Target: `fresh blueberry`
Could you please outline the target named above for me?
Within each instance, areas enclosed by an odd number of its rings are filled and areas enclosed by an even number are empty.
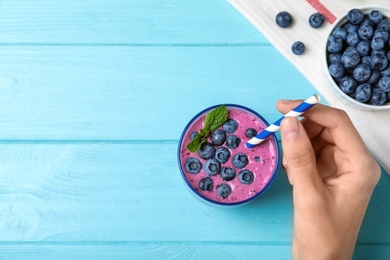
[[[248,138],[252,138],[256,136],[257,135],[257,131],[253,128],[248,128],[245,133],[245,136]]]
[[[387,59],[390,60],[390,51],[387,51],[386,54]]]
[[[374,36],[374,37],[378,37],[382,38],[385,42],[389,40],[389,36],[390,36],[388,31],[381,29],[377,29],[376,31],[375,29]]]
[[[386,56],[382,54],[378,53],[376,53],[371,56],[371,67],[374,69],[382,70],[386,68],[388,64],[388,60]]]
[[[215,153],[215,147],[211,144],[207,142],[206,142],[204,143],[203,143],[198,151],[198,154],[200,158],[205,159],[209,159],[213,157],[214,157]]]
[[[234,168],[230,167],[223,167],[221,170],[220,174],[223,180],[228,181],[229,181],[233,180],[236,176],[236,170]]]
[[[370,99],[372,91],[372,87],[370,84],[366,83],[365,83],[358,86],[355,92],[355,99],[360,102],[364,103],[368,101]]]
[[[385,45],[385,41],[379,36],[374,36],[371,41],[371,46],[372,50],[379,50],[383,49]]]
[[[368,41],[362,40],[364,41],[361,41],[357,44],[356,49],[358,51],[359,55],[363,57],[368,55],[369,54],[371,49],[370,47],[370,43]]]
[[[390,77],[386,76],[382,77],[379,81],[378,86],[382,91],[386,92],[390,92]]]
[[[301,41],[297,41],[295,42],[294,42],[291,48],[292,52],[296,55],[302,55],[305,50],[305,46]]]
[[[354,32],[358,32],[359,27],[356,25],[350,24],[352,23],[348,23],[342,28],[345,29],[347,33]]]
[[[349,70],[354,68],[360,63],[361,59],[359,54],[355,48],[348,48],[343,54],[341,60],[341,62],[345,69]]]
[[[283,28],[285,28],[289,27],[292,23],[293,19],[291,15],[291,14],[286,11],[282,11],[276,15],[275,20],[277,24],[278,25]]]
[[[385,92],[378,88],[376,88],[372,93],[370,100],[369,98],[369,102],[372,106],[373,105],[379,106],[384,104],[387,100],[387,96]]]
[[[222,126],[226,133],[230,134],[235,132],[237,130],[238,126],[238,125],[237,121],[236,121],[232,119],[228,119],[223,125],[224,126]]]
[[[205,177],[201,179],[200,180],[198,186],[201,190],[206,191],[212,191],[213,189],[213,182],[211,178],[209,177]]]
[[[361,24],[361,26],[364,25],[368,25],[372,27],[376,26],[375,25],[373,21],[372,21],[367,17],[365,17]]]
[[[234,149],[238,147],[241,141],[242,140],[235,135],[229,135],[226,139],[226,146],[230,149]]]
[[[231,155],[229,150],[228,149],[224,147],[221,147],[217,149],[215,155],[215,159],[221,163],[225,163],[229,160]]]
[[[229,196],[232,190],[230,186],[228,184],[224,183],[217,187],[217,193],[220,197],[225,199],[226,198]]]
[[[371,39],[374,33],[374,28],[369,25],[365,24],[361,26],[360,27],[358,33],[359,38],[363,40],[367,40]]]
[[[238,153],[234,155],[232,161],[233,165],[237,168],[244,168],[248,163],[248,158],[246,154],[242,153]]]
[[[226,133],[223,131],[219,129],[218,129],[214,131],[211,136],[211,141],[213,145],[217,146],[221,146],[226,140]]]
[[[329,72],[333,77],[340,78],[344,76],[345,72],[345,70],[342,64],[340,63],[332,63],[329,67]]]
[[[383,17],[383,15],[380,11],[376,10],[371,11],[368,15],[368,18],[372,21],[373,21],[374,24],[378,24],[382,21]]]
[[[341,53],[330,53],[328,56],[328,60],[329,64],[336,63],[341,63]]]
[[[386,50],[382,49],[378,49],[380,50],[373,50],[371,51],[371,55],[378,54],[387,56],[386,55]]]
[[[217,175],[220,171],[220,164],[217,160],[213,159],[208,159],[205,163],[204,165],[204,169],[205,173],[209,175],[209,176],[213,176]]]
[[[191,133],[190,138],[192,140],[196,139],[195,138],[199,133],[196,131],[195,131]]]
[[[347,17],[346,17],[349,22],[354,25],[359,25],[364,19],[364,15],[362,11],[358,9],[352,9],[347,13]]]
[[[348,45],[354,47],[358,44],[360,40],[357,32],[352,32],[348,33],[346,41]]]
[[[388,66],[388,67],[380,71],[381,76],[390,76],[390,66]]]
[[[331,53],[337,53],[341,51],[343,47],[343,39],[341,36],[335,35],[330,35],[327,41],[327,50]]]
[[[337,28],[336,27],[332,33],[332,35],[339,36],[344,40],[346,40],[347,36],[347,32],[344,28],[338,27]]]
[[[309,22],[310,26],[314,28],[318,28],[322,26],[324,22],[324,16],[320,13],[316,13],[312,14],[309,18]]]
[[[371,63],[371,56],[366,56],[362,57],[362,64],[366,64],[371,68],[372,68]]]
[[[344,93],[349,94],[354,93],[358,85],[357,81],[351,76],[347,75],[340,80],[339,85],[340,88]]]
[[[379,81],[381,77],[381,75],[379,71],[377,70],[371,70],[371,75],[367,82],[368,83],[371,85],[374,85],[379,82]]]
[[[384,19],[378,24],[377,28],[380,29],[382,29],[388,31],[390,34],[390,19]]]
[[[245,169],[245,170],[240,171],[238,175],[238,177],[241,183],[246,184],[251,184],[253,182],[254,178],[254,174],[250,171]]]
[[[371,70],[369,66],[365,64],[358,64],[360,65],[356,66],[353,72],[353,75],[356,80],[360,82],[364,82],[368,80],[370,78],[371,74]]]
[[[202,168],[202,164],[199,159],[190,157],[190,158],[187,159],[185,163],[185,168],[187,172],[192,174],[196,174],[200,172]]]

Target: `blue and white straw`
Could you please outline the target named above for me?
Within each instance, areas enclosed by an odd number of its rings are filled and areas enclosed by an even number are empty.
[[[259,144],[280,129],[280,124],[282,120],[286,117],[297,117],[301,115],[306,111],[308,110],[316,104],[320,102],[321,99],[319,95],[315,94],[314,95],[310,97],[297,106],[297,107],[290,111],[282,117],[251,139],[246,143],[246,147],[248,148],[252,148]]]

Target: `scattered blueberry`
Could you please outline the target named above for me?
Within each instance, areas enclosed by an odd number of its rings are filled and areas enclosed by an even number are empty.
[[[372,90],[372,86],[370,84],[366,83],[365,83],[358,86],[355,92],[355,99],[360,102],[364,103],[368,101],[370,99]]]
[[[309,22],[310,26],[314,28],[318,28],[322,26],[324,22],[324,16],[320,13],[316,13],[312,14],[309,18]]]
[[[220,164],[217,160],[213,159],[209,159],[205,162],[204,167],[204,169],[205,173],[209,175],[209,176],[213,176],[217,175],[220,171]]]
[[[240,139],[235,135],[229,135],[226,139],[226,146],[230,149],[234,149],[238,147],[241,141],[241,139]]]
[[[199,133],[196,131],[195,131],[191,133],[190,138],[192,140],[196,139],[195,138]]]
[[[217,149],[215,155],[215,159],[221,163],[225,163],[229,160],[231,155],[229,150],[227,148],[223,147]]]
[[[204,143],[203,143],[198,151],[198,154],[200,158],[205,159],[209,159],[213,157],[214,157],[215,153],[215,147],[211,144],[207,142],[206,142]]]
[[[185,163],[185,168],[187,172],[192,174],[196,174],[200,172],[202,168],[202,164],[197,158],[193,158],[191,157],[187,159]]]
[[[386,76],[382,77],[379,81],[378,86],[382,91],[386,92],[390,92],[390,77]]]
[[[343,47],[343,39],[341,36],[335,35],[330,35],[327,41],[327,50],[331,53],[337,53],[341,51]]]
[[[236,170],[234,168],[230,167],[223,167],[220,172],[220,174],[223,180],[228,181],[229,181],[233,180],[236,176]]]
[[[380,11],[376,10],[371,11],[368,15],[368,18],[372,21],[373,21],[374,24],[378,24],[382,21],[383,17],[383,15]]]
[[[364,82],[368,80],[369,79],[371,75],[371,71],[370,67],[366,64],[358,64],[360,65],[356,66],[353,72],[353,75],[356,80],[360,82]]]
[[[245,169],[245,170],[240,171],[238,175],[238,177],[241,183],[245,184],[249,184],[253,182],[254,178],[254,174],[250,171]]]
[[[232,190],[230,186],[228,184],[224,183],[217,187],[217,194],[222,198],[227,198],[230,194]]]
[[[226,140],[226,133],[223,131],[219,129],[217,129],[212,133],[211,138],[210,138],[213,145],[217,146],[221,146]]]
[[[232,161],[233,165],[237,168],[244,168],[248,163],[248,158],[246,154],[242,153],[238,153],[234,155]]]
[[[294,42],[291,48],[293,53],[296,55],[302,55],[305,50],[305,46],[301,41],[297,41],[295,42]]]
[[[384,104],[387,100],[387,96],[385,92],[378,88],[376,88],[372,93],[370,100],[369,98],[369,102],[372,106],[373,105],[379,106]]]
[[[198,186],[201,190],[206,191],[212,191],[213,189],[213,182],[211,178],[209,177],[205,177],[201,179],[200,180]]]
[[[291,15],[291,14],[286,11],[282,11],[276,15],[275,20],[278,26],[285,28],[289,27],[292,23],[293,19]]]
[[[354,93],[358,85],[356,79],[351,76],[347,75],[340,80],[339,85],[340,88],[344,93],[349,94]]]
[[[257,135],[257,131],[253,128],[248,128],[245,133],[245,136],[248,138],[252,138],[256,136]]]
[[[223,125],[224,126],[222,126],[226,133],[230,134],[235,132],[237,130],[238,126],[238,125],[237,121],[236,121],[232,119],[228,119]]]
[[[362,11],[358,9],[351,9],[347,14],[347,19],[351,24],[356,25],[360,24],[364,19],[364,15]]]
[[[333,77],[340,78],[344,76],[345,72],[345,70],[342,64],[340,63],[332,63],[329,67],[329,72]]]

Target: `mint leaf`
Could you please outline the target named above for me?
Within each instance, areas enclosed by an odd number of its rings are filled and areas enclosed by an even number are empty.
[[[210,134],[212,132],[222,125],[226,122],[228,116],[228,112],[225,105],[221,105],[221,106],[211,111],[206,115],[205,120],[204,128],[200,129],[199,134],[187,145],[187,149],[192,152],[196,152],[202,145],[202,144],[206,142],[207,138]]]

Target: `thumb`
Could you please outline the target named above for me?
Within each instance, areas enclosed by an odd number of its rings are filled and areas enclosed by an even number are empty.
[[[281,133],[284,162],[287,172],[292,183],[297,190],[308,191],[311,189],[315,189],[321,180],[318,173],[314,151],[309,138],[302,124],[297,118],[291,117],[287,117],[282,120],[280,128]]]

